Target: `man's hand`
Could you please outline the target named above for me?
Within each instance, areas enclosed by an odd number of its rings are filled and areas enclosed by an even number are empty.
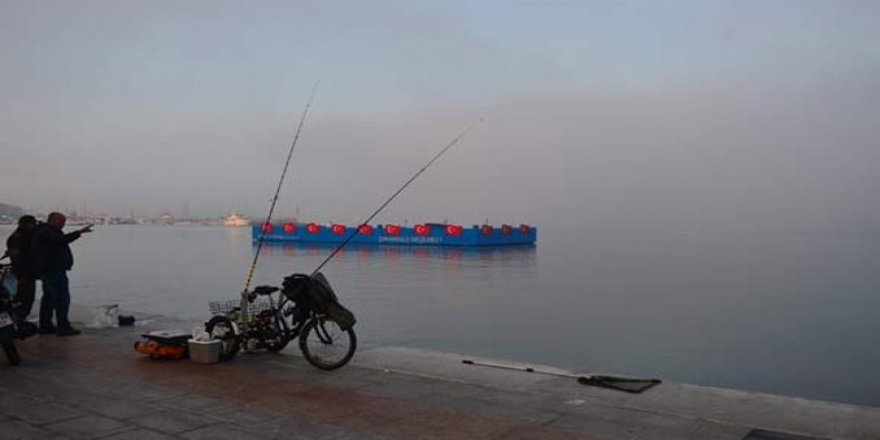
[[[95,224],[90,224],[82,228],[77,231],[78,232],[81,234],[93,232],[92,228],[94,225]]]

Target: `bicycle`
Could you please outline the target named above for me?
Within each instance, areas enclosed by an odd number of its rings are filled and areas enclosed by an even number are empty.
[[[353,327],[356,321],[354,314],[340,304],[336,295],[322,273],[314,275],[296,274],[285,277],[281,288],[273,286],[259,286],[250,292],[243,292],[239,300],[208,303],[214,316],[205,325],[205,331],[213,338],[221,341],[220,360],[231,360],[242,349],[248,350],[265,349],[271,352],[278,352],[285,348],[290,341],[299,337],[299,348],[308,362],[319,369],[332,370],[342,367],[352,359],[357,346],[357,339]]]

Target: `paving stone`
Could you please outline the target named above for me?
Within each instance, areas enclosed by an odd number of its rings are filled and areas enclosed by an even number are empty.
[[[146,386],[143,384],[136,384],[130,387],[133,389],[135,398],[146,402],[153,402],[167,400],[182,395],[181,392],[157,386],[156,387]]]
[[[384,373],[378,373],[368,377],[369,383],[358,388],[358,391],[367,394],[386,397],[395,398],[413,399],[425,396],[431,396],[445,391],[444,389],[450,387],[450,384],[445,384],[440,381],[405,375],[399,375]]]
[[[23,383],[17,383],[15,389],[19,392],[39,400],[46,400],[60,394],[67,394],[76,390],[76,386],[72,385],[59,385],[53,382],[49,382],[44,379],[36,378],[38,379],[29,380]],[[46,374],[52,374],[47,372]]]
[[[356,431],[297,418],[289,418],[282,421],[280,425],[270,432],[272,439],[282,440],[289,439],[295,440],[308,439],[341,440],[351,439],[374,440],[380,440],[384,438],[380,436],[367,433],[360,431]]]
[[[695,440],[709,439],[718,440],[742,440],[751,430],[749,427],[725,425],[704,421],[699,421],[696,429],[691,433],[689,438]]]
[[[163,410],[129,418],[127,421],[141,427],[152,429],[165,433],[174,434],[192,430],[206,426],[206,425],[218,423],[217,419],[201,415],[195,415],[180,411],[171,411]]]
[[[177,438],[165,434],[150,430],[142,429],[137,429],[137,430],[125,432],[107,437],[102,438],[102,440],[172,440]]]
[[[395,438],[493,438],[524,424],[517,421],[495,419],[467,413],[434,408],[422,405],[414,405],[410,402],[402,402],[371,398],[365,399],[361,396],[350,394],[348,398],[352,402],[346,402],[344,396],[340,399],[315,400],[310,407],[304,408],[316,417],[333,409],[333,417],[325,419],[325,423],[353,431]]]
[[[18,392],[7,391],[0,394],[0,413],[8,415],[14,415],[25,408],[38,406],[44,404],[43,400],[34,398],[25,394]]]
[[[499,440],[612,440],[603,437],[599,437],[589,434],[573,431],[543,428],[536,426],[529,426],[512,430],[496,438]]]
[[[745,440],[829,440],[824,438],[810,437],[787,433],[758,429],[754,429],[749,432],[747,436],[742,439]]]
[[[627,440],[636,439],[638,435],[644,431],[644,427],[631,420],[624,420],[600,417],[600,416],[566,414],[546,425],[547,427],[588,433],[597,437],[618,440]]]
[[[84,412],[65,406],[42,403],[36,405],[23,407],[17,410],[12,416],[25,422],[38,425],[54,423],[61,421],[86,416]]]
[[[539,424],[547,423],[559,418],[562,414],[541,408],[536,408],[532,405],[506,405],[496,400],[457,397],[441,395],[436,395],[419,401],[419,403],[459,411],[495,418],[505,418],[525,422]]]
[[[275,439],[334,439],[361,438],[370,440],[381,439],[382,437],[370,435],[361,431],[352,431],[326,424],[320,423],[300,417],[291,417],[275,411],[254,409],[244,405],[241,409],[211,415],[219,420],[218,423],[237,426],[241,430],[251,432],[257,435]]]
[[[38,385],[42,379],[37,375],[30,375],[14,374],[7,377],[8,371],[3,371],[3,375],[4,395],[6,390],[40,400],[44,400],[47,396],[44,389]]]
[[[193,413],[201,414],[205,414],[233,408],[235,406],[226,401],[195,395],[179,396],[157,402],[155,404],[165,409],[174,410],[181,410]]]
[[[121,421],[99,416],[86,416],[44,426],[47,428],[60,434],[74,438],[94,438],[114,434],[125,431],[132,430],[134,427]]]
[[[146,402],[161,401],[181,396],[186,394],[181,390],[173,389],[133,380],[127,383],[120,384],[102,392],[100,395]]]
[[[77,407],[88,406],[95,401],[100,400],[116,400],[105,395],[82,389],[72,389],[70,390],[59,390],[59,392],[52,396],[51,402],[56,404]]]
[[[307,437],[310,439],[319,438],[323,440],[383,440],[390,439],[387,437],[383,437],[371,434],[366,434],[361,432],[357,432],[342,430],[336,432],[326,436],[314,437]],[[277,440],[281,440],[280,438]]]
[[[90,412],[103,416],[116,419],[127,419],[159,411],[160,407],[143,402],[128,400],[111,399],[98,397],[85,399],[80,402],[80,407],[86,409]]]
[[[696,432],[699,426],[699,422],[695,420],[687,420],[679,419],[673,423],[669,423],[662,426],[658,426],[652,423],[646,423],[644,429],[635,436],[635,440],[695,440],[707,437],[696,437]],[[715,437],[710,437],[714,440],[722,440]]]
[[[358,389],[372,385],[382,383],[382,379],[389,375],[380,371],[364,369],[343,369],[330,372],[317,369],[308,364],[297,366],[289,362],[277,363],[277,369],[271,373],[281,379],[287,379],[291,378],[291,372],[296,370],[296,376],[304,383],[312,385],[322,385],[343,386],[350,389]],[[431,381],[432,380],[423,378],[422,383]]]
[[[238,425],[248,429],[255,427],[260,430],[273,430],[279,427],[284,420],[284,416],[277,412],[273,412],[268,410],[252,408],[245,406],[231,408],[225,408],[219,412],[214,412],[207,414],[211,417],[222,421],[226,423]]]
[[[181,437],[191,440],[223,440],[227,439],[232,440],[268,440],[273,438],[270,436],[241,428],[233,425],[223,424],[216,424],[182,434]]]
[[[38,427],[29,424],[24,422],[11,420],[0,422],[0,438],[7,439],[18,439],[22,440],[37,439],[45,439],[51,437],[54,433],[51,431]]]

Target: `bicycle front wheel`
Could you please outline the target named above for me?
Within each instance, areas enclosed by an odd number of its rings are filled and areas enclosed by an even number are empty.
[[[353,329],[343,330],[336,322],[323,318],[313,318],[305,326],[300,336],[299,345],[302,352],[307,361],[317,368],[325,370],[332,370],[342,367],[350,361],[354,354],[357,344],[356,334]]]

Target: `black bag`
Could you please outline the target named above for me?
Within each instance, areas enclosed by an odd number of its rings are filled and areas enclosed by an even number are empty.
[[[336,322],[344,330],[351,329],[356,322],[355,314],[340,304],[336,295],[325,276],[319,272],[313,277],[303,274],[294,274],[284,279],[282,293],[298,305],[303,305],[326,315],[330,320]]]

